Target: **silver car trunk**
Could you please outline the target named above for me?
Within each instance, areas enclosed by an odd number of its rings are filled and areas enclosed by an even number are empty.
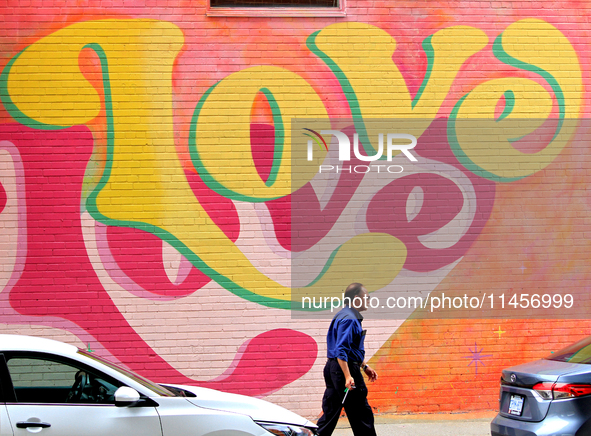
[[[570,374],[576,374],[585,369],[589,371],[590,367],[586,365],[542,359],[502,370],[500,400],[500,415],[516,420],[538,422],[544,419],[552,402],[552,399],[545,399],[532,389],[537,383],[553,383],[566,377]]]

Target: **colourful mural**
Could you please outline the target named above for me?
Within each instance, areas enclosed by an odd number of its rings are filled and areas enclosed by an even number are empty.
[[[532,5],[509,7],[500,1],[459,8],[450,1],[375,6],[370,14],[350,3],[346,18],[206,18],[203,5],[108,5],[66,1],[45,11],[17,4],[2,11],[4,22],[16,23],[1,30],[0,121],[0,330],[54,337],[87,347],[153,379],[204,386],[268,398],[312,418],[319,414],[327,322],[297,318],[291,312],[293,295],[304,292],[334,297],[350,282],[361,280],[376,297],[398,296],[410,289],[425,295],[491,293],[550,294],[568,287],[581,307],[587,304],[588,261],[585,218],[588,211],[586,162],[588,54],[585,12],[565,1],[559,16]],[[365,322],[369,329],[368,350],[381,377],[371,388],[372,402],[378,412],[448,412],[495,409],[500,368],[541,356],[591,331],[589,322],[566,320],[552,322],[498,317],[425,319],[418,309],[407,318],[376,317]],[[407,131],[421,140],[413,152],[421,159],[369,190],[355,174],[343,172],[332,187],[316,175],[317,164],[337,153],[332,143],[315,151],[317,159],[304,168],[304,177],[293,178],[293,119],[351,119],[348,133],[360,132],[364,145],[380,135],[369,119],[409,120]],[[354,234],[335,234],[344,210],[361,191],[367,197],[355,213]],[[302,278],[290,274],[294,256],[314,260]],[[293,240],[294,230],[315,229],[305,242]],[[519,141],[535,130],[535,141]],[[367,164],[356,156],[350,165]],[[305,200],[305,211],[293,206]]]

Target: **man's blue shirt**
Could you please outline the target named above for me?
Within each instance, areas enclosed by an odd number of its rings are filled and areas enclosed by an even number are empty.
[[[363,318],[357,310],[349,307],[345,307],[335,315],[328,330],[327,337],[327,358],[337,358],[348,362],[351,361],[362,363],[365,357],[364,342],[365,333],[362,328],[361,322]]]

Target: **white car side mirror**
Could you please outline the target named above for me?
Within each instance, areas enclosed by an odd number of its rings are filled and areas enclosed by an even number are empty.
[[[126,386],[122,386],[118,388],[114,395],[115,401],[115,405],[119,407],[132,406],[138,403],[140,399],[140,394],[134,389]]]

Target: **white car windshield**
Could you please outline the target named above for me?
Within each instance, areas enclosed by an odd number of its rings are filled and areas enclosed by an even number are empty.
[[[114,370],[140,384],[160,396],[171,397],[180,396],[180,395],[159,384],[153,382],[146,378],[113,363],[97,355],[90,353],[85,350],[79,349],[78,353],[98,362]]]

